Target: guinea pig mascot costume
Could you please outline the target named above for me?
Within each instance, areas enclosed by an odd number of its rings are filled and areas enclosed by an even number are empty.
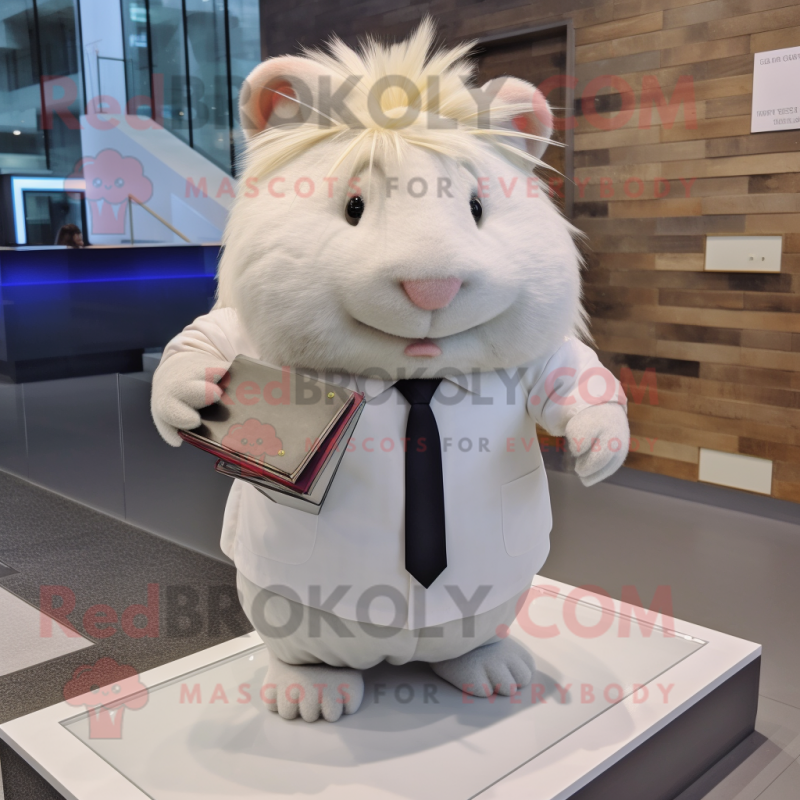
[[[552,133],[552,116],[545,98],[533,85],[515,78],[498,78],[476,88],[467,45],[436,51],[433,26],[426,20],[408,40],[388,47],[368,39],[357,52],[336,39],[327,51],[272,58],[257,66],[242,88],[240,114],[248,142],[236,200],[225,232],[216,306],[169,342],[153,379],[152,415],[166,442],[179,446],[178,430],[200,425],[199,410],[221,397],[217,381],[238,353],[361,391],[368,400],[319,516],[275,503],[241,480],[234,481],[224,515],[221,549],[235,561],[240,602],[271,653],[263,697],[281,717],[333,721],[357,711],[364,695],[361,671],[380,663],[429,662],[435,674],[473,696],[508,695],[532,681],[534,657],[504,632],[548,554],[552,517],[535,425],[567,440],[579,476],[587,487],[611,475],[625,460],[629,441],[625,395],[588,346],[575,233],[533,175]]]

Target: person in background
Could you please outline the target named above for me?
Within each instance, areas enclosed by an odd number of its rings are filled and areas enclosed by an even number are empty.
[[[71,223],[61,226],[57,235],[55,244],[58,246],[65,246],[73,248],[83,248],[85,245],[80,228],[76,225]]]

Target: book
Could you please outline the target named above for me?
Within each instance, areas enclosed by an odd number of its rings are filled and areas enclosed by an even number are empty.
[[[216,470],[222,474],[248,482],[272,501],[315,514],[319,513],[365,404],[365,397],[358,392],[298,373],[287,368],[279,369],[247,356],[238,355],[218,384],[223,392],[219,401],[201,410],[201,426],[178,434],[188,443],[217,457]]]

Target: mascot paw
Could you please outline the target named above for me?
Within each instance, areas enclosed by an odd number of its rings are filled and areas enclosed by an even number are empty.
[[[585,486],[590,486],[599,482],[610,476],[623,464],[628,452],[630,437],[627,416],[623,407],[615,403],[605,403],[586,408],[570,420],[566,427],[566,436],[569,448],[576,461],[575,470]]]
[[[217,384],[227,370],[228,364],[201,353],[177,353],[156,370],[153,379],[151,402],[151,412],[158,431],[167,443],[177,447],[182,443],[177,430],[190,430],[199,426],[202,421],[198,410],[220,400],[223,391]]]
[[[262,694],[268,708],[285,719],[294,719],[299,716],[307,722],[313,722],[321,717],[330,722],[336,722],[343,714],[353,714],[358,710],[363,699],[364,687],[362,675],[359,670],[331,667],[324,665],[289,665],[272,655]]]
[[[502,641],[480,647],[455,659],[432,664],[433,672],[465,693],[479,697],[488,697],[494,694],[510,696],[518,689],[528,686],[531,682],[535,671],[534,660],[530,652],[513,639],[507,639]]]

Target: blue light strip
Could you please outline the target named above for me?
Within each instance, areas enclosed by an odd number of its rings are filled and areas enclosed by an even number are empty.
[[[0,287],[17,287],[40,286],[120,282],[131,281],[147,281],[193,279],[215,279],[217,275],[205,273],[194,274],[154,275],[150,276],[112,277],[77,279],[47,280],[36,281],[0,282]]]
[[[17,245],[23,245],[27,243],[27,237],[25,221],[24,190],[47,191],[68,191],[82,192],[86,189],[84,179],[74,178],[66,179],[62,178],[40,177],[21,177],[15,176],[11,178],[12,188],[12,201],[16,240]]]

